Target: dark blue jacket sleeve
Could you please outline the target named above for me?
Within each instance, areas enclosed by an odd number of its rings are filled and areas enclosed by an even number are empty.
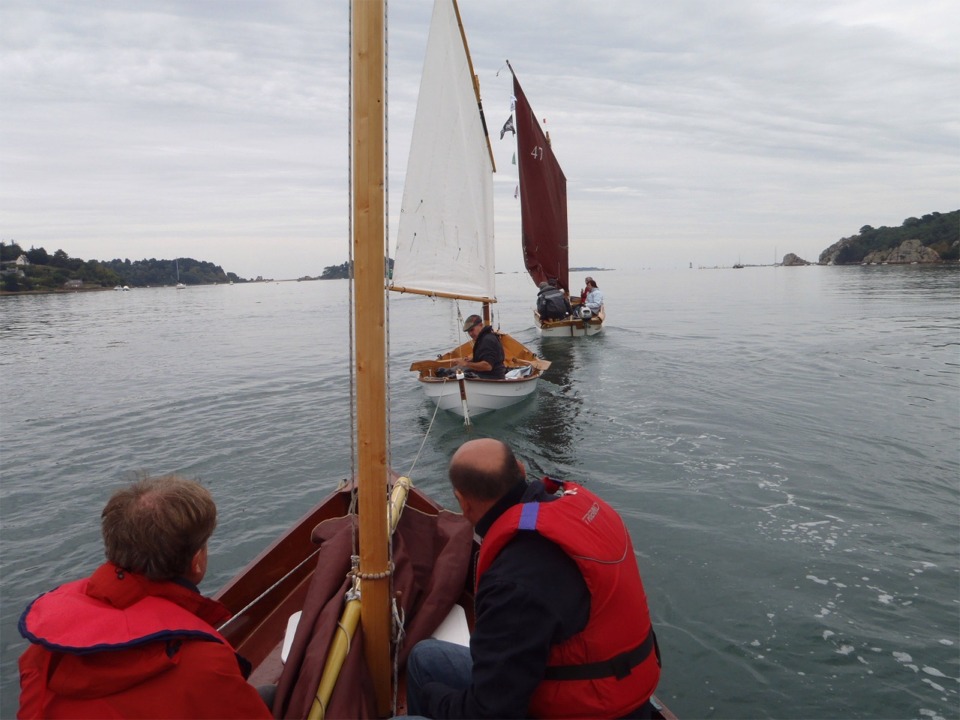
[[[521,533],[501,552],[481,579],[476,598],[476,622],[470,645],[473,663],[472,684],[461,692],[435,683],[424,688],[430,716],[436,718],[526,718],[530,697],[543,678],[551,645],[566,639],[585,627],[589,614],[589,591],[575,563],[557,546],[534,533]]]

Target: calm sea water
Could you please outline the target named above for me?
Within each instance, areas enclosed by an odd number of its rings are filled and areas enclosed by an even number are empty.
[[[554,362],[535,398],[513,409],[477,418],[472,429],[423,400],[408,364],[464,340],[451,304],[411,296],[390,299],[392,464],[449,506],[454,504],[445,479],[445,464],[461,441],[484,434],[507,440],[532,469],[586,482],[621,510],[634,537],[664,657],[661,697],[683,718],[955,718],[960,716],[960,277],[957,268],[885,267],[593,272],[608,300],[608,327],[602,335],[577,341],[540,340],[532,324],[533,286],[524,275],[498,275],[500,324]],[[23,606],[40,592],[88,572],[102,560],[98,514],[110,491],[139,472],[187,474],[208,483],[221,509],[204,590],[210,594],[351,470],[347,282],[332,281],[0,298],[0,716],[13,717],[17,703],[17,657],[24,647],[15,625]]]

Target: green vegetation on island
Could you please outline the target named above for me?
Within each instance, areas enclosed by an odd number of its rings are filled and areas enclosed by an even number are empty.
[[[177,271],[179,265],[179,281],[186,285],[196,285],[247,281],[215,264],[190,258],[129,260],[114,259],[109,261],[85,260],[70,257],[63,249],[50,254],[42,247],[24,251],[18,244],[0,242],[0,291],[11,292],[50,291],[68,289],[112,288],[116,286],[143,287],[173,285],[177,283]]]
[[[858,234],[840,240],[822,252],[819,259],[820,264],[858,264],[884,258],[884,253],[895,251],[911,241],[918,241],[920,246],[936,253],[938,260],[930,253],[926,262],[955,262],[960,260],[960,209],[946,213],[933,212],[920,218],[912,217],[907,219],[898,227],[886,227],[874,228],[869,225],[862,226]]]
[[[306,277],[300,279],[319,279],[323,280],[336,279],[349,279],[352,275],[352,261],[347,261],[338,265],[326,266],[321,276],[317,278],[312,278]],[[392,277],[394,262],[393,258],[388,258],[386,269],[387,273],[387,277]]]

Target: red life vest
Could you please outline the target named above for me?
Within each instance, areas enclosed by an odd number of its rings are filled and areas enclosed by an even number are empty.
[[[229,644],[209,623],[171,599],[145,594],[126,607],[118,607],[87,593],[91,577],[65,584],[37,598],[24,612],[19,623],[21,633],[25,638],[50,650],[79,654],[133,647],[147,643],[170,638],[193,638]],[[196,596],[196,602],[213,607],[215,602],[184,589],[175,588],[174,592],[184,597]],[[142,593],[144,585],[160,585],[131,575],[127,582],[137,584]],[[224,618],[229,616],[223,607]]]
[[[648,700],[656,688],[660,671],[646,598],[630,538],[621,518],[608,504],[583,487],[569,482],[563,484],[563,495],[553,502],[517,504],[498,517],[484,537],[478,558],[477,583],[504,546],[520,531],[535,531],[558,545],[576,562],[591,594],[590,615],[586,626],[580,633],[551,648],[546,678],[534,692],[529,708],[532,717],[617,717],[628,713]]]
[[[68,583],[37,598],[22,615],[19,625],[20,633],[32,643],[20,658],[21,690],[18,718],[118,718],[151,717],[233,718],[270,717],[270,713],[254,687],[244,680],[244,662],[214,626],[230,617],[224,605],[175,582],[154,582],[106,562],[88,579]]]

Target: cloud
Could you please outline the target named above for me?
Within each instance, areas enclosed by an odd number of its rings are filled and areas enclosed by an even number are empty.
[[[500,125],[509,110],[510,82],[504,61],[509,57],[536,112],[545,120],[568,181],[573,264],[680,265],[770,261],[776,248],[809,257],[863,225],[898,224],[908,216],[955,209],[958,171],[958,58],[952,42],[960,28],[960,10],[945,2],[833,2],[775,3],[741,0],[723,3],[627,1],[461,0],[460,7],[489,123]],[[163,1],[7,0],[0,6],[0,150],[0,238],[86,258],[195,256],[245,276],[296,277],[343,261],[348,251],[348,9],[336,3]],[[432,3],[393,2],[389,22],[389,188],[394,233]],[[495,137],[498,264],[504,271],[522,268],[511,137]]]

